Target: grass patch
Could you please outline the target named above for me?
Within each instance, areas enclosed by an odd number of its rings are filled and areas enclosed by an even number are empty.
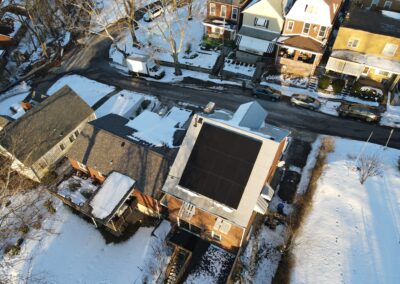
[[[313,198],[315,192],[317,188],[317,183],[323,172],[328,154],[334,151],[335,145],[334,139],[330,137],[325,137],[321,139],[321,145],[314,168],[313,168],[307,190],[303,195],[299,195],[296,199],[293,212],[289,217],[288,215],[287,240],[286,245],[281,248],[282,257],[275,275],[272,281],[273,284],[281,284],[290,283],[290,278],[292,269],[295,263],[294,256],[292,252],[295,238],[305,220],[312,208]]]

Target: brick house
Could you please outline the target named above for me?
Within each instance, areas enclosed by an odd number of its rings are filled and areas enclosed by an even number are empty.
[[[242,16],[241,14],[243,10],[252,0],[207,0],[207,16],[203,23],[205,30],[205,36],[211,38],[217,39],[234,40],[241,24]]]
[[[400,13],[384,11],[373,11],[359,8],[355,8],[350,10],[340,28],[327,64],[326,69],[343,75],[357,78],[366,78],[382,84],[388,89],[392,90],[400,80]],[[393,17],[387,16],[392,14]]]
[[[273,190],[269,185],[286,145],[288,132],[277,128],[271,129],[267,127],[263,130],[260,128],[266,116],[266,111],[257,103],[251,102],[241,106],[231,121],[222,121],[199,115],[195,115],[165,183],[162,190],[166,193],[161,200],[161,204],[168,210],[169,219],[179,227],[205,240],[231,251],[237,251],[247,240],[256,214],[264,214],[268,209],[268,204],[273,194]],[[257,129],[264,132],[251,131],[247,129]]]
[[[75,144],[67,155],[73,168],[90,176],[102,184],[112,172],[116,172],[126,176],[135,181],[134,188],[131,194],[135,200],[135,208],[145,214],[152,216],[159,216],[161,210],[158,200],[161,194],[161,189],[169,170],[170,162],[174,154],[174,150],[168,148],[152,147],[147,144],[128,138],[135,130],[125,125],[130,121],[122,116],[114,114],[109,114],[87,124],[78,138]]]
[[[77,137],[87,122],[96,118],[94,111],[71,89],[67,86],[64,87],[37,106],[30,110],[20,118],[7,124],[0,132],[0,153],[12,159],[12,167],[23,175],[35,181],[39,182],[54,164],[65,155],[74,143]]]
[[[314,74],[316,68],[320,62],[325,50],[334,24],[337,19],[340,10],[342,6],[342,0],[297,0],[288,13],[285,18],[285,23],[282,34],[278,41],[278,46],[275,63],[278,69],[281,73],[289,73],[304,76],[309,76]]]

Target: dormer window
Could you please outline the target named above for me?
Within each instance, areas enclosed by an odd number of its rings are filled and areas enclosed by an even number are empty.
[[[306,13],[315,14],[317,13],[317,10],[315,6],[311,5],[306,5],[305,7],[305,11]]]
[[[257,16],[254,20],[254,26],[259,27],[263,27],[268,28],[269,24],[269,20],[268,20],[264,18],[257,18]]]

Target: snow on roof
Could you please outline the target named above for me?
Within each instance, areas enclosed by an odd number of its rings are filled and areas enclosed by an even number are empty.
[[[137,131],[132,136],[132,138],[141,140],[151,144],[155,146],[162,146],[166,145],[169,147],[173,147],[174,134],[176,130],[183,127],[183,126],[188,120],[191,114],[191,111],[184,109],[176,107],[172,107],[168,113],[163,117],[153,112],[146,110],[134,119],[128,122],[127,126],[132,128]]]
[[[289,20],[295,20],[307,23],[320,25],[325,26],[332,26],[332,21],[329,4],[323,0],[297,0],[289,11],[286,17]]]
[[[268,113],[258,102],[254,101],[240,105],[234,114],[231,120],[230,119],[230,124],[245,127],[252,129],[259,129],[263,124]]]
[[[95,195],[93,199],[89,202],[92,207],[92,215],[99,219],[104,219],[110,216],[110,215],[123,200],[127,195],[132,188],[135,182],[132,178],[117,172],[112,172],[106,179]]]
[[[399,12],[389,11],[383,10],[382,13],[382,15],[398,20],[400,20],[400,14]]]
[[[400,74],[400,60],[388,59],[373,55],[365,54],[354,51],[348,50],[333,50],[331,54],[332,57],[344,60],[366,65],[370,67],[374,67],[382,70],[395,73]]]
[[[63,87],[67,85],[77,94],[90,106],[92,106],[99,100],[109,93],[115,90],[115,87],[103,84],[93,80],[91,80],[85,77],[77,75],[68,75],[61,78],[55,83],[51,86],[47,92],[48,95],[51,96]]]
[[[96,110],[96,117],[99,118],[111,113],[119,115],[128,118],[133,115],[133,113],[141,103],[144,99],[144,95],[139,93],[123,90],[106,101],[100,108]]]
[[[22,25],[21,22],[21,20],[25,19],[25,16],[17,15],[13,13],[9,12],[6,12],[3,16],[3,20],[8,18],[13,20],[13,32],[7,35],[14,38],[16,34],[17,34]]]

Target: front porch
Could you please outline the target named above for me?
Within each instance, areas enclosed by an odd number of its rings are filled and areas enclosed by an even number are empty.
[[[277,51],[276,62],[277,68],[281,73],[285,73],[298,75],[305,76],[310,76],[314,74],[316,67],[319,63],[321,56],[320,54],[313,53],[302,50],[296,49],[291,47],[279,46]]]
[[[234,40],[236,36],[237,26],[236,22],[234,22],[216,17],[207,17],[203,22],[203,24],[205,28],[205,35],[211,38],[229,40],[227,41],[232,41]]]

